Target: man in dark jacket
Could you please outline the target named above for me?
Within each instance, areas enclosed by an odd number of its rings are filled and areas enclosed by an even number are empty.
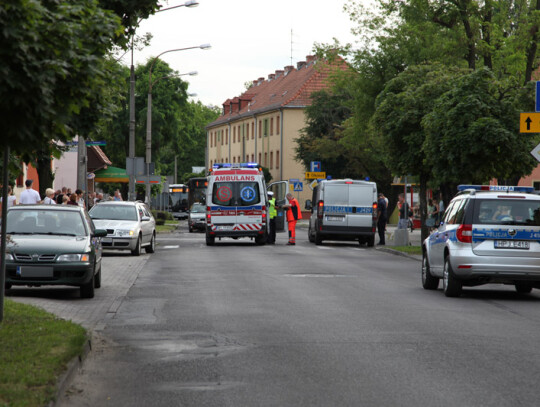
[[[379,193],[378,197],[377,208],[377,228],[379,236],[379,241],[378,245],[385,245],[385,231],[387,219],[387,212],[386,201],[383,194]]]

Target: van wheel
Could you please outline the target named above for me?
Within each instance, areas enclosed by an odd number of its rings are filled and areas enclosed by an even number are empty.
[[[448,255],[445,259],[443,275],[443,291],[446,297],[457,297],[461,294],[462,288],[462,282],[456,278],[452,270],[450,263],[449,257]]]
[[[375,235],[371,235],[373,236],[368,237],[366,243],[367,241],[367,246],[369,247],[373,247],[375,243]]]
[[[308,238],[309,242],[313,243],[315,242],[315,238],[314,238],[312,233],[311,226],[309,226],[308,231]]]
[[[532,289],[533,288],[531,284],[526,282],[516,282],[515,285],[515,289],[517,293],[523,294],[527,294],[531,293]]]
[[[267,233],[264,233],[264,234],[256,236],[255,239],[255,243],[258,245],[264,245],[266,243],[267,239]]]
[[[207,233],[206,238],[206,245],[209,246],[213,246],[215,242],[215,237],[213,236],[209,236]]]
[[[321,235],[317,232],[315,234],[315,244],[317,245],[321,245],[323,240]]]

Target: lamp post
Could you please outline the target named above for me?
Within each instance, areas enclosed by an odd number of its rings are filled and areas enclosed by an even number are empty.
[[[188,75],[193,76],[199,74],[195,71],[183,74],[174,74],[158,78],[156,81],[152,82],[152,71],[155,64],[159,57],[167,53],[192,49],[207,49],[211,48],[210,44],[201,44],[203,45],[168,50],[163,52],[154,58],[149,70],[149,84],[148,88],[147,111],[146,147],[146,175],[150,176],[151,150],[151,142],[152,138],[151,134],[152,116],[152,88],[155,83],[162,79],[172,77]],[[149,182],[146,186],[146,191],[147,203],[151,206],[150,196],[151,198],[151,186]]]
[[[134,60],[134,33],[131,40],[131,55],[130,78],[130,88],[129,111],[129,140],[128,155],[133,167],[134,166],[135,150],[135,83]],[[181,7],[185,7],[189,8],[196,7],[200,4],[197,0],[189,0],[184,3],[179,5],[157,10],[156,13],[165,11]],[[133,173],[129,175],[129,183],[128,200],[135,200],[136,197],[135,192],[135,177]],[[137,24],[141,21],[140,19]]]

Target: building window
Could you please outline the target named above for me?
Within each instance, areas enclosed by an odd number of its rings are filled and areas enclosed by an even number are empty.
[[[269,133],[271,137],[273,135],[273,131],[274,121],[272,117],[270,120],[270,131]]]
[[[268,153],[266,152],[265,151],[264,158],[264,166],[267,167],[268,167],[268,160],[267,162],[268,157]]]
[[[233,127],[233,139],[232,143],[235,143],[236,141],[236,127]]]
[[[248,125],[246,127],[246,139],[249,139],[249,122]]]
[[[271,150],[270,155],[270,169],[273,169],[273,153]]]
[[[251,162],[254,162],[254,154],[252,154],[251,157]]]
[[[209,136],[209,142],[208,140],[209,147],[213,147],[212,131],[211,133],[210,131]]]
[[[260,152],[258,158],[259,158],[258,163],[261,164],[262,162],[262,157]]]
[[[280,150],[276,151],[276,166],[275,164],[276,169],[279,169],[279,162],[280,164],[279,155],[280,155],[279,151]]]
[[[236,163],[236,157],[233,157],[233,163]]]
[[[238,162],[240,163],[241,162],[241,158],[239,155],[238,157]]]
[[[259,120],[259,132],[258,137],[261,138],[262,134],[262,120]]]
[[[225,145],[229,144],[228,143],[228,138],[229,132],[227,128],[226,130]]]
[[[254,122],[252,122],[251,125],[251,131],[252,135],[251,137],[253,141],[254,138]]]
[[[279,135],[280,133],[280,116],[277,116],[276,119],[276,135]]]

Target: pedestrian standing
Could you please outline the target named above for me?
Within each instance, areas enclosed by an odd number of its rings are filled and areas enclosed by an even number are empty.
[[[385,233],[387,218],[387,208],[386,201],[383,194],[379,193],[377,205],[377,228],[379,236],[379,241],[378,245],[385,245]]]
[[[76,189],[75,194],[77,198],[76,199],[77,204],[81,207],[85,207],[84,196],[83,196],[84,194],[82,190],[80,189]]]
[[[407,229],[409,220],[409,206],[407,202],[406,201],[404,193],[400,193],[398,197],[398,201],[400,206],[399,212],[399,216],[398,229]]]
[[[438,205],[438,219],[439,223],[441,222],[445,211],[445,207],[442,193],[439,194],[440,197]]]
[[[41,198],[38,192],[32,188],[33,183],[33,179],[28,179],[25,181],[26,189],[21,192],[20,199],[20,204],[34,204],[41,203]]]
[[[54,198],[55,191],[51,188],[47,188],[46,191],[46,195],[43,201],[44,204],[56,204],[56,200]]]
[[[268,244],[275,244],[276,236],[276,223],[277,211],[275,205],[276,202],[273,191],[269,191],[268,194],[270,208],[269,206],[269,219],[270,217],[269,226],[269,233],[267,241]]]
[[[17,205],[16,197],[17,196],[13,195],[12,187],[9,185],[8,184],[8,189],[7,206],[8,210],[11,206]],[[1,217],[2,201],[2,197],[0,197],[0,215]]]
[[[61,192],[58,194],[57,195],[56,200],[57,204],[62,204],[63,202],[63,198],[65,194],[67,197],[67,189],[64,185],[64,187],[62,187]]]
[[[287,210],[287,218],[289,237],[288,245],[295,245],[296,241],[296,234],[295,229],[297,221],[302,218],[302,217],[298,201],[294,197],[291,193],[287,193],[286,197],[288,201],[288,204],[283,205],[283,208]]]
[[[119,189],[116,189],[114,193],[114,198],[112,198],[116,201],[123,201],[123,199]]]

